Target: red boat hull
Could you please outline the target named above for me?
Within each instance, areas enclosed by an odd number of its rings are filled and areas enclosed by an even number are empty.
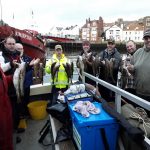
[[[37,58],[44,59],[45,57],[45,53],[46,53],[45,49],[44,42],[35,35],[29,31],[29,32],[26,30],[22,30],[14,28],[9,26],[3,25],[4,26],[0,26],[0,40],[3,41],[6,37],[11,36],[13,36],[16,40],[16,42],[22,43],[24,47],[25,54],[26,54],[32,58]]]

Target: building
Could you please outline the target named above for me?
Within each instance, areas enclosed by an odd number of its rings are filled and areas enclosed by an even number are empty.
[[[104,28],[105,37],[106,39],[104,40],[107,40],[111,38],[112,38],[117,42],[123,41],[122,40],[123,29],[115,24],[113,23],[105,23]]]
[[[136,22],[135,23],[131,23],[124,27],[123,32],[123,34],[122,41],[126,41],[125,42],[129,40],[132,40],[136,42],[143,42],[143,38],[144,26],[143,25]]]
[[[91,20],[89,19],[91,18],[87,19],[86,20],[85,26],[84,24],[83,26],[80,30],[80,39],[83,40],[87,40],[91,42],[92,43],[100,43],[102,41],[102,37],[101,36],[103,32],[103,21],[102,17],[99,17],[99,20]]]

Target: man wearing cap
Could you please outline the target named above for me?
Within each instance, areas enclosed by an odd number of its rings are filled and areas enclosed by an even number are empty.
[[[114,85],[118,84],[117,83],[117,79],[118,71],[120,64],[121,60],[121,56],[117,49],[115,47],[115,40],[113,38],[109,38],[111,39],[108,39],[107,44],[107,48],[103,51],[101,52],[99,56],[102,63],[102,66],[101,66],[99,78],[105,81]],[[99,85],[99,89],[101,92],[103,98],[109,101],[111,101],[112,97],[112,92],[103,86]],[[109,75],[108,73],[109,71]]]
[[[69,84],[69,80],[70,76],[68,74],[69,71],[71,71],[69,59],[68,60],[63,52],[62,46],[60,45],[56,45],[55,47],[55,51],[52,57],[46,64],[45,70],[48,74],[52,74],[51,75],[52,91],[53,95],[52,101],[52,105],[56,103],[56,98],[57,100],[58,92],[60,94],[64,92],[66,90],[67,90]]]
[[[137,95],[142,98],[148,101],[150,101],[150,69],[150,29],[147,29],[144,33],[143,38],[144,42],[144,46],[141,48],[140,48],[134,53],[132,61],[132,65],[129,64],[128,67],[129,71],[133,72],[135,77],[135,87]]]

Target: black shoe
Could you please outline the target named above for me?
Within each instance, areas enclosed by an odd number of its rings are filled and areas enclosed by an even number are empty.
[[[18,128],[17,131],[17,133],[21,133],[25,132],[25,129],[23,128]]]
[[[21,138],[17,136],[16,139],[16,144],[20,143],[21,142]]]

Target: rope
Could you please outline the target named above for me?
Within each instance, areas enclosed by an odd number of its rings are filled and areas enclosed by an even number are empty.
[[[133,112],[130,115],[131,118],[133,118],[133,119],[138,119],[139,123],[142,123],[142,125],[145,133],[145,136],[149,136],[147,135],[146,127],[148,127],[150,129],[150,123],[147,122],[146,124],[145,120],[148,119],[147,114],[143,108],[138,107],[136,109],[138,111],[137,113],[136,112]],[[142,115],[145,115],[146,116],[146,118],[144,119],[142,116]],[[141,115],[139,113],[142,113]],[[138,112],[140,112],[138,113]]]

